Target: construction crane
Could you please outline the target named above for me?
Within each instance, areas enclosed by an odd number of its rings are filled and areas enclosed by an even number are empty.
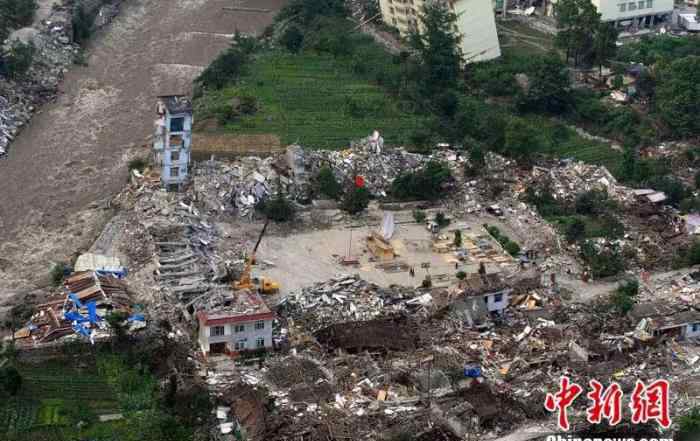
[[[269,224],[269,220],[266,221],[254,247],[251,253],[247,256],[246,256],[244,269],[238,281],[234,282],[233,285],[234,290],[254,290],[256,286],[251,276],[252,265],[256,265],[256,253],[259,246]],[[273,294],[278,292],[280,287],[278,283],[263,277],[260,278],[258,290],[264,294]]]

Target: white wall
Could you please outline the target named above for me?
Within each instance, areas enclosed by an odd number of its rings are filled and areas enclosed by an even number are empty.
[[[487,299],[486,305],[489,312],[497,312],[502,311],[509,306],[509,290],[503,290],[503,291],[496,293],[491,294],[486,297]],[[502,296],[501,300],[497,302],[495,296],[499,294],[503,295]]]
[[[241,322],[233,324],[224,324],[224,336],[211,336],[211,327],[200,325],[199,334],[199,340],[200,346],[203,352],[208,353],[210,344],[223,342],[228,343],[228,349],[234,352],[236,342],[240,339],[247,338],[246,349],[252,350],[257,349],[256,342],[258,337],[264,338],[265,348],[272,348],[272,320],[264,320],[265,325],[264,329],[255,329],[255,325],[256,321],[245,322]],[[244,332],[235,332],[235,325],[244,325]]]
[[[462,51],[467,62],[473,62],[490,60],[499,57],[501,52],[496,27],[494,10],[491,0],[457,0],[455,4],[455,12],[458,16],[457,26],[462,37]]]
[[[674,0],[652,0],[651,8],[647,8],[647,0],[643,0],[643,8],[639,8],[639,0],[630,1],[614,0],[591,0],[601,14],[604,21],[614,21],[625,20],[636,17],[655,15],[660,15],[672,12],[674,8]],[[624,13],[620,11],[620,4],[626,4]],[[634,3],[634,9],[630,10],[630,3]]]
[[[700,323],[699,323],[697,324],[696,324],[698,329],[697,331],[693,331],[693,324],[690,324],[686,326],[685,331],[685,338],[695,338],[700,337]]]
[[[164,184],[185,182],[188,172],[188,166],[190,158],[191,142],[192,115],[188,114],[167,114],[165,120],[164,132],[162,138],[162,145],[163,151],[160,157],[162,163],[161,178]],[[183,138],[183,147],[178,149],[180,155],[178,161],[174,162],[171,159],[170,135],[181,135]],[[184,126],[182,132],[170,132],[170,119],[184,117]],[[171,176],[170,172],[172,167],[179,167],[179,173],[177,177]]]

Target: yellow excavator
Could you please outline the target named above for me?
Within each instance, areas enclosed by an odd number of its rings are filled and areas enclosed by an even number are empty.
[[[233,286],[234,290],[253,290],[257,289],[261,294],[274,294],[279,292],[280,286],[278,283],[262,276],[256,283],[251,277],[251,273],[252,265],[256,265],[255,255],[268,226],[269,219],[264,225],[262,230],[258,238],[252,253],[247,256],[245,260],[245,267],[238,281],[233,282]]]

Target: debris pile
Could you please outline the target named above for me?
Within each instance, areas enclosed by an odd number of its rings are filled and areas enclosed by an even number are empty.
[[[15,341],[20,347],[29,348],[39,347],[61,339],[87,338],[93,343],[97,340],[110,338],[112,334],[111,328],[106,319],[111,314],[122,312],[125,316],[123,325],[131,332],[145,327],[145,317],[134,308],[131,298],[123,281],[113,276],[91,271],[73,273],[64,282],[64,294],[51,298],[46,302],[37,306],[38,312],[32,316],[26,326],[15,332]]]
[[[560,200],[571,200],[578,194],[595,189],[600,190],[606,190],[611,197],[621,202],[629,200],[631,196],[628,188],[617,184],[617,180],[605,167],[588,164],[580,161],[562,161],[559,166],[548,168],[534,166],[531,177],[533,181],[548,179],[551,184],[554,197]]]
[[[217,161],[208,161],[194,171],[194,190],[197,200],[201,200],[208,213],[216,214],[237,212],[241,217],[250,216],[256,206],[270,196],[280,192],[295,197],[297,194],[290,179],[282,174],[278,173],[275,167],[275,158],[269,157],[264,159],[255,157],[244,157],[233,163],[225,163]]]
[[[362,279],[357,275],[341,275],[335,278],[325,282],[318,283],[299,292],[290,294],[285,301],[285,307],[290,311],[290,315],[298,325],[303,323],[305,328],[313,332],[333,324],[357,321],[367,321],[381,317],[400,313],[421,306],[420,302],[411,302],[421,294],[410,288],[394,287],[390,289],[381,288]]]
[[[313,176],[324,166],[330,167],[337,179],[342,183],[350,185],[354,180],[355,176],[362,176],[368,190],[377,196],[386,196],[392,181],[403,172],[413,170],[420,167],[430,160],[430,156],[411,153],[402,148],[381,147],[369,137],[352,144],[350,149],[339,151],[317,150],[304,151],[303,160],[308,173]]]

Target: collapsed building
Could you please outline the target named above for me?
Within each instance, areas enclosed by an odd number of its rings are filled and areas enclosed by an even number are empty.
[[[134,331],[145,327],[145,316],[136,309],[124,282],[116,277],[91,271],[72,273],[64,282],[64,293],[49,298],[47,302],[37,305],[36,311],[25,326],[15,332],[14,336],[17,346],[27,348],[36,348],[53,342],[84,338],[94,343],[98,340],[106,339],[112,336],[111,326],[106,319],[111,314],[122,313],[123,323],[128,331]]]

